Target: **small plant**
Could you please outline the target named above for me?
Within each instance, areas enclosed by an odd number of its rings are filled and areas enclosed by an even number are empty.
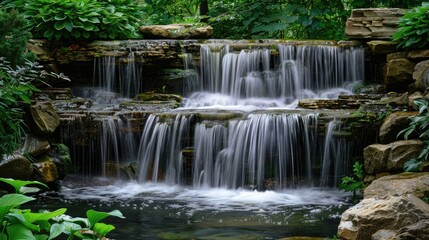
[[[399,132],[398,136],[404,134],[404,139],[408,139],[410,135],[414,133],[418,134],[419,139],[420,139],[424,142],[424,146],[418,157],[407,161],[404,165],[404,171],[410,172],[414,172],[419,171],[419,168],[422,162],[427,161],[429,154],[429,118],[428,105],[428,101],[423,99],[419,99],[412,102],[419,108],[419,112],[417,115],[407,118],[411,121],[408,127]]]
[[[358,162],[355,162],[353,166],[353,172],[352,176],[346,176],[342,178],[340,183],[339,188],[347,192],[353,192],[353,200],[356,200],[358,192],[359,192],[365,188],[364,181],[363,183],[364,177],[364,173],[362,164]]]
[[[398,47],[406,50],[411,49],[420,49],[426,46],[428,42],[429,32],[429,3],[424,2],[421,6],[417,7],[412,10],[408,12],[400,19],[399,23],[399,27],[397,31],[392,35],[392,41],[399,42]]]
[[[33,197],[25,196],[24,193],[36,192],[41,189],[34,187],[26,187],[29,185],[36,185],[48,188],[45,184],[35,181],[25,181],[10,179],[0,178],[0,181],[9,184],[15,188],[16,193],[7,194],[0,197],[0,240],[30,239],[53,239],[67,234],[69,240],[76,239],[104,239],[107,234],[116,228],[114,226],[99,222],[109,216],[124,218],[121,212],[117,210],[109,212],[101,212],[89,209],[86,213],[86,218],[72,218],[64,214],[67,210],[65,207],[51,212],[46,211],[35,213],[28,209],[20,209],[20,206],[33,200]]]

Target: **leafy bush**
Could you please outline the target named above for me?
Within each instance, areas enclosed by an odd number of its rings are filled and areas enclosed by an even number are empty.
[[[37,192],[39,189],[35,187],[25,187],[28,185],[38,185],[47,188],[45,184],[35,181],[25,181],[10,179],[0,178],[0,181],[12,185],[15,189],[17,193],[7,194],[0,197],[0,239],[4,240],[25,239],[53,239],[65,235],[70,239],[102,239],[110,232],[115,229],[115,226],[99,222],[109,216],[124,218],[121,212],[117,210],[109,212],[101,212],[89,209],[86,213],[86,218],[72,218],[64,214],[67,210],[65,207],[51,212],[47,211],[34,213],[29,209],[20,209],[20,205],[34,200],[34,197],[25,196],[24,193],[29,192]]]
[[[136,0],[107,0],[103,1],[91,0],[33,0],[31,1],[19,0],[7,6],[14,7],[23,12],[30,22],[34,36],[38,38],[57,39],[55,40],[64,39],[118,39],[134,38],[138,36],[136,31],[140,24],[142,16],[141,4]]]
[[[29,30],[28,23],[23,16],[14,11],[7,12],[1,9],[0,10],[0,56],[6,58],[10,62],[12,66],[22,64],[26,61],[24,59],[34,59],[34,55],[31,53],[26,53],[26,44],[32,36]]]
[[[352,176],[346,176],[342,178],[339,187],[343,190],[347,192],[353,192],[353,200],[355,200],[357,196],[357,193],[364,189],[365,187],[363,180],[364,180],[364,175],[363,166],[360,162],[355,162],[353,166],[353,172]]]
[[[411,121],[408,127],[401,131],[397,136],[404,134],[404,139],[408,139],[410,135],[414,133],[418,134],[419,139],[420,139],[425,143],[424,147],[417,158],[412,159],[408,161],[404,164],[404,171],[412,172],[419,171],[419,168],[422,162],[427,161],[429,154],[429,117],[428,106],[429,104],[427,100],[422,99],[418,99],[413,102],[419,109],[419,114],[412,116],[407,119],[411,120]]]
[[[9,154],[17,148],[21,142],[21,138],[24,134],[23,121],[21,117],[22,113],[19,103],[21,101],[30,105],[30,96],[38,89],[32,85],[30,81],[27,81],[28,75],[34,74],[32,67],[28,65],[15,70],[10,66],[8,62],[1,58],[0,59],[0,142],[2,143],[0,146],[0,156],[3,154]],[[27,64],[31,64],[29,61]],[[33,77],[39,77],[37,75]]]
[[[398,47],[406,50],[411,49],[419,49],[424,47],[428,44],[429,32],[429,3],[422,3],[422,5],[408,12],[400,19],[399,23],[399,27],[397,31],[392,35],[392,41],[399,42]]]

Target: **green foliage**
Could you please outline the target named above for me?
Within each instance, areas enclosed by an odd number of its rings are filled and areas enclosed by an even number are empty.
[[[109,212],[102,212],[91,210],[87,210],[87,218],[74,218],[64,215],[67,209],[63,208],[51,212],[45,211],[35,213],[28,209],[20,209],[20,205],[34,200],[34,198],[26,196],[20,193],[25,192],[24,188],[28,185],[38,185],[46,187],[45,184],[35,181],[24,181],[0,178],[0,180],[11,185],[15,188],[17,193],[3,195],[0,199],[0,240],[35,239],[54,239],[65,235],[70,239],[102,239],[110,232],[116,228],[112,225],[99,222],[109,216],[124,218],[122,214],[117,210]]]
[[[353,166],[353,172],[352,176],[346,176],[342,178],[339,187],[343,190],[347,192],[353,192],[353,199],[356,199],[357,195],[357,193],[364,189],[365,187],[363,180],[364,180],[364,175],[363,166],[360,162],[355,162]]]
[[[417,158],[410,160],[404,164],[404,171],[410,172],[414,172],[419,171],[419,168],[422,162],[427,161],[429,156],[429,122],[428,101],[423,99],[418,99],[413,102],[419,109],[419,114],[409,117],[410,123],[408,127],[399,132],[398,136],[404,134],[404,139],[408,139],[411,134],[417,134],[419,139],[423,141],[425,145]]]
[[[397,31],[392,35],[392,41],[399,42],[398,47],[399,48],[407,50],[412,49],[420,49],[428,45],[429,31],[429,3],[424,3],[420,6],[415,8],[411,11],[407,12],[399,21],[399,27]]]
[[[41,73],[34,69],[35,65],[29,61],[22,67],[15,69],[11,67],[10,63],[0,57],[0,142],[3,142],[0,146],[0,155],[5,154],[9,154],[19,146],[22,137],[24,133],[23,124],[23,120],[21,119],[22,111],[19,104],[21,102],[29,105],[31,95],[38,90],[32,85],[31,81],[41,77]]]
[[[23,16],[14,11],[7,12],[0,8],[0,57],[6,58],[10,63],[13,66],[24,64],[26,58],[29,59],[34,59],[34,55],[30,53],[26,53],[26,44],[32,36],[29,30],[28,23]]]
[[[119,39],[134,38],[138,36],[136,31],[140,24],[143,15],[139,1],[133,0],[35,0],[31,1],[19,0],[13,3],[14,7],[23,12],[31,24],[34,35],[38,38],[57,39]]]

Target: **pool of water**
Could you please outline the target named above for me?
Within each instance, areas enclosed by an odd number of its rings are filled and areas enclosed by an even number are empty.
[[[331,237],[335,236],[341,213],[349,207],[348,200],[350,196],[333,189],[323,190],[310,188],[289,190],[260,192],[241,189],[234,190],[218,188],[214,189],[192,189],[182,186],[170,186],[159,184],[128,182],[111,182],[98,179],[78,184],[74,181],[64,182],[60,192],[42,194],[37,200],[32,202],[32,209],[44,209],[53,210],[64,206],[68,209],[67,214],[76,217],[84,217],[86,210],[91,209],[102,211],[120,210],[127,219],[108,218],[104,221],[116,226],[115,230],[107,236],[117,239],[275,239],[294,236]]]

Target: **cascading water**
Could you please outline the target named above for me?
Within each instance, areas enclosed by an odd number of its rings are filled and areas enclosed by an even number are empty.
[[[350,88],[345,85],[364,80],[364,49],[359,47],[323,46],[301,46],[278,44],[277,49],[278,55],[268,48],[240,50],[237,54],[229,45],[201,45],[200,58],[201,69],[199,79],[200,91],[189,93],[189,98],[184,107],[194,107],[218,105],[250,105],[260,102],[256,105],[264,107],[284,107],[295,99],[320,97],[325,98],[335,98],[341,93],[350,93]],[[269,101],[265,99],[278,99],[278,102]],[[252,100],[256,98],[258,101]]]
[[[134,111],[116,106],[118,96],[131,97],[139,93],[142,74],[135,54],[131,52],[126,57],[112,56],[96,58],[94,65],[94,85],[112,93],[112,98],[107,98],[105,92],[95,95],[93,89],[89,90],[96,104],[110,103],[109,107],[98,108],[86,116],[82,113],[82,120],[64,128],[60,133],[64,143],[68,145],[84,175],[121,176],[120,167],[126,163],[137,162],[137,181],[95,184],[91,182],[90,186],[80,187],[72,179],[70,188],[64,188],[60,194],[71,202],[76,201],[78,206],[92,204],[107,211],[117,206],[129,220],[117,229],[124,235],[112,236],[120,239],[124,236],[135,239],[193,238],[212,239],[227,237],[231,239],[246,238],[265,238],[276,239],[288,236],[300,236],[304,228],[307,235],[325,237],[335,234],[340,213],[347,207],[344,195],[333,189],[342,175],[347,174],[353,157],[359,154],[359,142],[343,133],[346,124],[324,112],[291,109],[297,99],[311,97],[334,98],[343,93],[351,93],[347,85],[364,79],[364,51],[361,47],[334,45],[311,46],[279,44],[275,47],[257,47],[236,51],[233,46],[221,44],[207,44],[200,47],[200,66],[193,65],[193,55],[183,53],[187,79],[184,89],[186,96],[184,107],[166,112],[160,110]],[[177,236],[177,232],[189,234],[185,236]]]

